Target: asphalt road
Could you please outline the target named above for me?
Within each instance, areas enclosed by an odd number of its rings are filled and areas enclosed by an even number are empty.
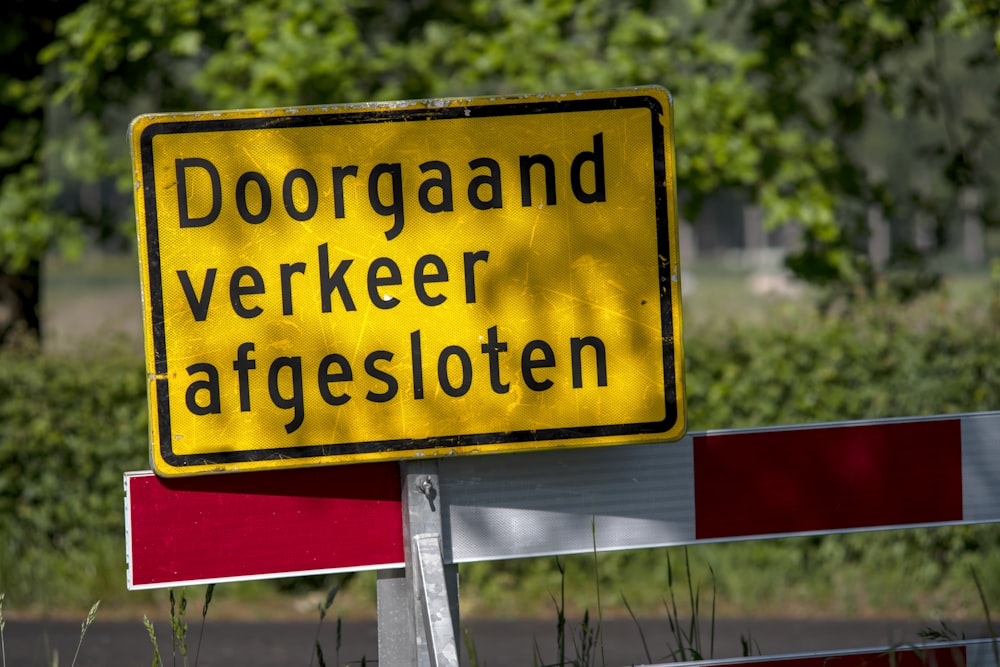
[[[741,639],[750,638],[756,651],[766,655],[898,645],[921,641],[917,633],[932,624],[913,621],[873,620],[824,621],[785,619],[720,619],[715,624],[714,658],[742,656]],[[287,622],[229,622],[208,620],[197,663],[198,667],[318,665],[314,651],[317,623]],[[465,626],[471,632],[481,667],[523,667],[535,664],[536,649],[541,657],[537,664],[553,664],[556,660],[556,630],[554,620],[465,620]],[[81,629],[78,621],[25,621],[8,619],[4,633],[6,666],[15,667],[52,667],[56,651],[60,667],[71,666]],[[145,629],[140,621],[96,621],[89,629],[76,662],[76,667],[121,667],[153,664],[153,648]],[[326,666],[378,664],[377,626],[374,621],[344,622],[341,627],[341,647],[337,651],[336,621],[323,624],[320,639]],[[603,660],[598,648],[593,664],[611,667],[649,663],[637,625],[630,619],[606,619],[604,623]],[[673,644],[664,618],[640,621],[652,662],[663,662]],[[171,651],[169,624],[161,621],[155,624],[162,661],[165,666],[185,664],[180,654],[174,659]],[[948,624],[969,638],[989,636],[984,622]],[[190,621],[188,665],[194,666],[199,621]],[[571,640],[567,647],[567,659],[578,657]],[[707,624],[702,644],[707,655],[709,648]],[[566,631],[576,634],[580,628],[570,621]]]

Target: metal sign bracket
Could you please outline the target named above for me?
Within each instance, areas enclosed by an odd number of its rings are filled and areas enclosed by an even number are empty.
[[[457,565],[444,565],[440,493],[437,460],[430,460],[401,462],[404,535],[405,570],[380,571],[378,583],[379,664],[385,667],[402,667],[412,665],[423,667],[458,667],[459,606]]]

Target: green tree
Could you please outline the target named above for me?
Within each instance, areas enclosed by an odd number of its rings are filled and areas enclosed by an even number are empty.
[[[45,87],[42,67],[36,55],[55,39],[56,18],[73,10],[80,4],[80,0],[31,2],[27,0],[13,0],[6,5],[7,19],[0,24],[0,52],[4,65],[0,72],[0,312],[7,311],[6,317],[0,316],[0,344],[20,333],[35,336],[40,334],[40,258],[55,239],[65,239],[73,230],[63,217],[51,214],[50,204],[56,189],[44,180],[41,167],[44,157]]]
[[[767,0],[753,4],[747,27],[760,51],[754,72],[781,127],[801,127],[809,141],[830,141],[836,158],[819,170],[820,187],[831,196],[838,224],[830,235],[806,225],[806,249],[789,260],[797,274],[843,293],[860,288],[869,294],[885,287],[902,300],[936,284],[938,277],[927,268],[928,249],[917,247],[913,239],[898,244],[884,271],[872,265],[863,243],[869,234],[868,215],[875,209],[886,219],[911,223],[922,215],[934,228],[933,245],[941,246],[959,215],[964,191],[976,191],[975,213],[989,225],[999,223],[1000,162],[996,159],[1000,129],[1000,4],[996,0],[934,1],[894,0],[871,2]],[[774,171],[786,168],[778,159],[772,161]],[[769,188],[770,170],[762,181]]]
[[[723,10],[703,10],[698,2],[602,2],[598,0],[517,0],[431,3],[436,11],[403,13],[398,2],[364,3],[342,2],[335,11],[315,0],[267,1],[237,6],[226,18],[226,29],[235,36],[207,59],[194,84],[220,106],[229,108],[379,99],[566,91],[657,83],[666,86],[675,96],[678,179],[686,197],[689,218],[694,216],[704,197],[726,187],[752,190],[766,205],[827,234],[835,226],[827,193],[812,185],[823,167],[832,168],[835,151],[831,141],[808,142],[802,128],[780,126],[763,92],[751,79],[759,54],[738,44],[745,35],[718,28],[726,23]],[[796,169],[769,173],[770,185],[759,189],[767,159],[794,164]]]
[[[770,226],[798,222],[805,230],[806,248],[789,263],[803,277],[851,293],[876,290],[884,277],[863,253],[867,212],[873,205],[894,218],[930,211],[944,230],[959,186],[978,185],[984,211],[998,211],[990,146],[998,132],[996,63],[997,0],[946,2],[843,0],[807,3],[785,0],[751,3],[698,0],[605,2],[598,0],[439,0],[415,3],[398,0],[90,0],[79,5],[41,4],[43,14],[59,19],[39,40],[29,40],[27,2],[17,2],[18,18],[5,28],[7,53],[40,54],[4,80],[3,109],[22,109],[18,118],[3,117],[4,156],[13,155],[24,132],[17,123],[40,128],[44,108],[70,110],[73,128],[19,150],[20,161],[0,163],[0,266],[9,276],[37,272],[38,258],[53,245],[107,222],[63,219],[51,210],[52,186],[43,180],[41,166],[80,178],[116,178],[130,192],[129,161],[122,135],[129,117],[139,112],[295,105],[479,94],[516,94],[658,83],[674,94],[678,176],[687,218],[692,220],[704,198],[725,188],[762,204]],[[934,285],[917,249],[898,253],[889,269],[899,296]],[[918,133],[922,141],[908,141],[891,166],[879,165],[872,144],[890,131]],[[927,186],[885,176],[916,162],[927,167]],[[956,70],[984,73],[958,100],[951,76]],[[946,50],[965,60],[959,65],[941,54]]]
[[[712,28],[726,21],[693,1],[676,3],[544,0],[446,1],[412,4],[396,0],[360,1],[282,0],[183,2],[105,0],[89,2],[60,22],[61,41],[46,51],[45,59],[60,65],[58,97],[87,118],[107,120],[110,106],[128,104],[135,111],[180,110],[295,105],[479,94],[512,94],[661,83],[674,92],[678,144],[677,165],[688,217],[693,217],[704,197],[726,187],[752,191],[761,178],[765,151],[799,167],[795,174],[773,174],[774,186],[760,191],[762,202],[817,228],[835,226],[824,192],[800,185],[834,156],[830,142],[808,143],[800,128],[781,128],[750,76],[757,54],[736,44],[740,35]],[[84,171],[98,174],[103,166],[125,173],[124,141],[114,161],[106,144],[86,151],[109,159]]]
[[[123,221],[106,215],[88,215],[65,205],[66,194],[79,182],[117,181],[122,192],[131,192],[128,157],[122,141],[132,106],[193,109],[205,97],[194,97],[186,79],[192,57],[201,51],[201,39],[224,37],[213,30],[220,5],[208,2],[209,12],[199,12],[199,2],[150,0],[132,3],[115,0],[13,0],[5,5],[10,19],[0,26],[0,49],[6,65],[0,73],[0,345],[21,333],[38,338],[41,334],[39,303],[43,256],[55,249],[67,255],[77,255],[85,242],[123,236]]]

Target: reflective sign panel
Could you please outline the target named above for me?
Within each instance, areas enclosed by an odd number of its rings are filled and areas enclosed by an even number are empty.
[[[678,439],[685,429],[682,371],[680,293],[676,237],[674,156],[669,95],[659,87],[547,96],[441,100],[334,107],[141,116],[131,126],[143,290],[153,469],[169,475],[532,449]]]

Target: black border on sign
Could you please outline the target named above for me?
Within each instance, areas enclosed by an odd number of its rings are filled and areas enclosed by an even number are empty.
[[[394,110],[382,110],[226,119],[215,119],[155,122],[142,131],[139,139],[143,183],[155,378],[155,399],[157,407],[161,458],[170,466],[177,467],[245,463],[270,460],[346,456],[377,453],[417,451],[499,444],[662,433],[671,429],[678,421],[677,384],[675,369],[670,257],[669,210],[664,114],[661,101],[650,95],[594,98]],[[156,135],[340,125],[525,115],[644,108],[650,111],[654,167],[656,223],[661,293],[661,330],[663,345],[665,419],[654,422],[433,437],[424,439],[402,439],[179,455],[172,451],[173,434],[171,430],[162,285],[152,143]]]

